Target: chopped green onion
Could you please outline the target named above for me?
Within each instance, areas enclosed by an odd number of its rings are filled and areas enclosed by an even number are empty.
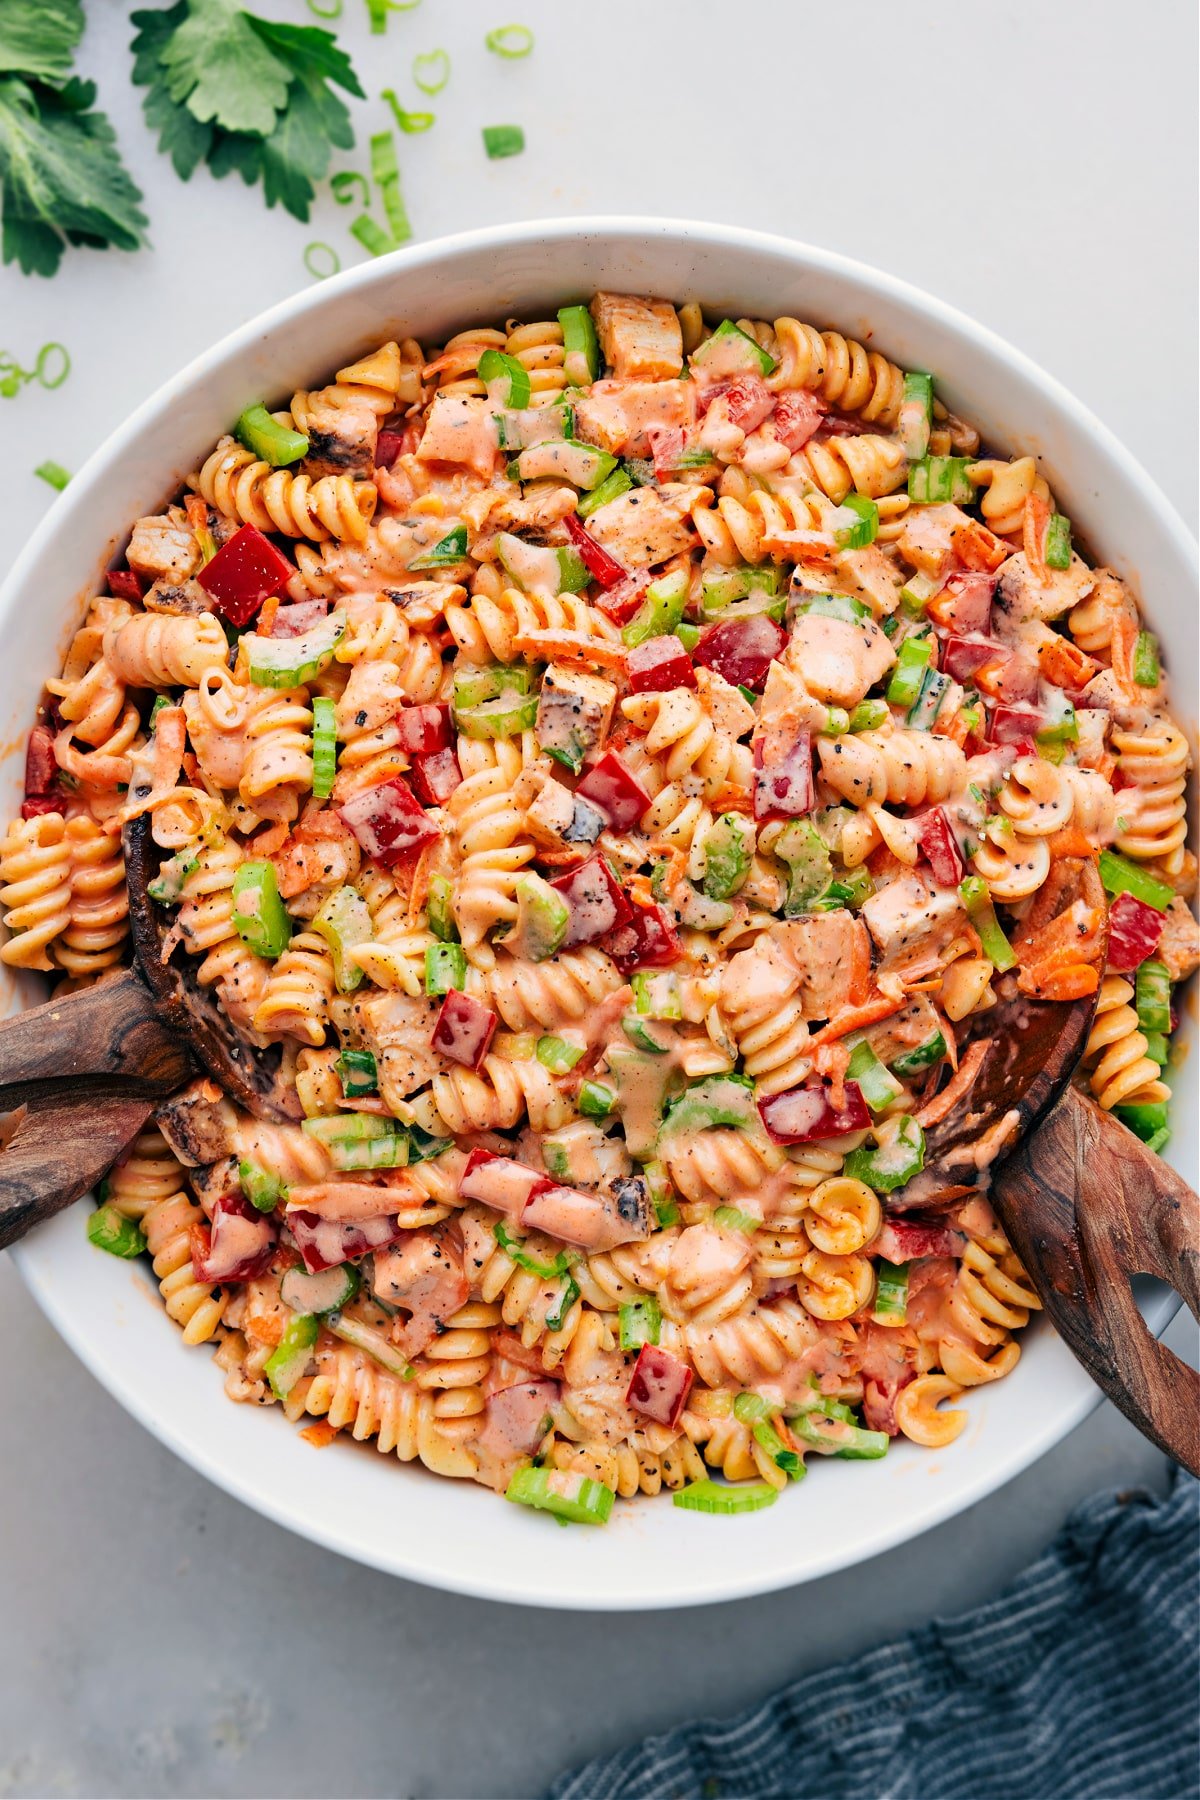
[[[584,1524],[604,1524],[610,1516],[615,1498],[613,1489],[580,1474],[529,1467],[518,1468],[513,1475],[506,1490],[505,1499],[539,1510],[547,1511],[566,1521]]]
[[[959,893],[971,923],[979,936],[983,953],[1001,974],[1016,966],[1017,958],[998,922],[992,900],[985,881],[979,876],[969,876],[960,884]]]
[[[314,798],[325,799],[331,795],[335,779],[337,750],[336,729],[336,707],[332,697],[317,696],[312,699],[313,723],[313,773],[312,791]]]
[[[427,947],[425,953],[425,993],[431,996],[444,996],[454,989],[462,991],[465,985],[467,970],[466,955],[460,944],[440,942]]]
[[[646,1017],[663,1020],[682,1020],[682,1000],[677,977],[673,970],[656,972],[641,971],[634,974],[631,980],[636,1012]]]
[[[919,371],[909,371],[904,376],[902,401],[898,421],[899,434],[905,455],[910,462],[918,462],[927,455],[933,411],[933,380],[930,374]]]
[[[413,1164],[436,1159],[453,1147],[454,1139],[435,1137],[414,1125],[408,1128],[409,1148],[409,1164]]]
[[[291,923],[279,893],[275,868],[268,860],[251,860],[240,865],[235,874],[232,890],[232,923],[243,943],[256,954],[272,960],[282,954],[291,937]]]
[[[456,527],[436,543],[423,555],[411,561],[408,566],[412,572],[451,566],[463,560],[467,553],[467,526],[463,524]]]
[[[390,253],[395,247],[392,240],[373,219],[364,213],[351,224],[350,232],[371,256],[376,257]]]
[[[242,1158],[239,1162],[239,1181],[245,1198],[258,1210],[265,1213],[273,1212],[286,1194],[286,1185],[280,1177],[266,1170],[252,1160]]]
[[[590,385],[598,378],[601,366],[600,352],[595,326],[588,307],[584,305],[573,305],[558,309],[557,318],[563,333],[564,355],[564,372],[572,385],[582,387]]]
[[[489,347],[480,355],[477,370],[480,379],[489,390],[489,396],[496,404],[519,411],[529,406],[531,398],[531,385],[528,371],[519,359]],[[493,397],[491,390],[493,383],[497,385],[497,392]],[[503,382],[507,384],[501,393],[500,386]]]
[[[579,1112],[587,1117],[600,1118],[608,1117],[613,1111],[616,1103],[616,1094],[611,1088],[590,1080],[582,1082],[577,1103]]]
[[[902,1085],[888,1070],[867,1041],[863,1040],[854,1047],[846,1071],[848,1077],[857,1083],[867,1105],[873,1113],[881,1113],[903,1093]]]
[[[341,1312],[332,1312],[325,1317],[326,1327],[344,1341],[363,1351],[386,1370],[405,1382],[414,1379],[415,1370],[382,1333],[354,1319],[347,1319]]]
[[[585,1053],[583,1046],[572,1044],[560,1037],[553,1035],[543,1035],[538,1041],[535,1053],[538,1061],[553,1074],[566,1074],[579,1062]]]
[[[915,1074],[932,1066],[947,1055],[947,1046],[941,1030],[937,1029],[930,1037],[910,1051],[904,1053],[894,1059],[891,1066],[896,1074],[905,1077]]]
[[[43,388],[50,390],[58,388],[66,380],[71,368],[71,359],[65,347],[56,341],[51,341],[42,345],[37,356],[33,376]],[[58,369],[53,378],[48,375],[46,367],[49,357],[52,352],[58,352],[61,361]]]
[[[452,884],[447,876],[436,875],[430,878],[426,902],[426,915],[430,930],[442,942],[457,942],[459,935],[453,912],[452,901]]]
[[[792,1479],[801,1479],[807,1472],[800,1454],[786,1446],[777,1429],[766,1420],[753,1425],[753,1438],[766,1452],[778,1468]]]
[[[886,693],[887,703],[908,709],[914,708],[919,699],[926,674],[930,669],[935,648],[932,636],[908,636],[901,645]]]
[[[581,494],[576,509],[580,518],[585,519],[594,511],[632,488],[633,482],[625,467],[617,467],[600,484],[588,492]]]
[[[815,594],[804,600],[799,610],[806,616],[831,617],[854,625],[871,616],[870,610],[864,603],[846,595],[829,593],[825,594]]]
[[[343,8],[343,0],[332,0],[328,6],[323,6],[317,3],[317,0],[307,0],[308,7],[315,17],[328,21],[335,20],[341,16]]]
[[[904,1324],[906,1320],[910,1263],[895,1265],[880,1261],[877,1267],[877,1282],[874,1306],[874,1316],[879,1320],[894,1324]]]
[[[70,473],[59,463],[47,460],[39,465],[34,472],[37,477],[45,482],[57,491],[63,491],[71,479]]]
[[[446,86],[450,76],[451,64],[449,55],[445,49],[439,47],[433,51],[414,57],[412,67],[413,81],[427,95],[434,96]]]
[[[1166,1102],[1154,1103],[1130,1104],[1119,1105],[1114,1108],[1115,1116],[1145,1142],[1150,1142],[1157,1134],[1166,1132],[1168,1123],[1168,1107]]]
[[[660,1303],[654,1295],[647,1295],[637,1301],[622,1303],[619,1308],[620,1348],[624,1351],[637,1349],[646,1344],[659,1345],[662,1319]]]
[[[522,153],[526,147],[524,131],[521,127],[512,125],[496,125],[482,127],[482,136],[486,154],[489,160],[496,160],[513,156]]]
[[[199,865],[199,852],[193,848],[184,848],[161,864],[156,877],[149,882],[147,890],[151,898],[162,904],[175,904],[180,898],[186,881]]]
[[[1074,708],[1068,701],[1062,716],[1036,733],[1036,740],[1039,750],[1045,751],[1052,748],[1077,742],[1079,736],[1077,718]]]
[[[419,135],[430,129],[435,124],[435,115],[430,112],[409,112],[400,101],[394,89],[386,88],[381,91],[381,97],[387,102],[399,128],[405,135]]]
[[[235,425],[234,435],[254,455],[274,467],[284,467],[303,458],[308,453],[309,443],[307,436],[283,425],[273,418],[261,401],[243,410]]]
[[[336,888],[322,904],[312,923],[313,930],[320,933],[333,953],[333,982],[339,994],[352,994],[362,981],[363,971],[350,960],[350,952],[362,944],[369,944],[375,933],[369,906],[355,887]]]
[[[376,1057],[372,1051],[348,1048],[342,1051],[335,1064],[344,1094],[348,1099],[376,1093],[378,1089],[378,1073]]]
[[[1151,688],[1158,686],[1161,678],[1161,671],[1158,640],[1154,634],[1144,630],[1138,633],[1133,660],[1133,679],[1136,685]]]
[[[324,280],[339,272],[341,265],[339,256],[332,246],[320,240],[315,240],[306,246],[303,257],[305,269],[315,280]],[[330,260],[330,266],[324,268],[317,266],[314,253],[323,252]]]
[[[153,734],[155,730],[157,718],[162,711],[170,709],[177,703],[167,695],[159,694],[155,699],[148,720],[148,729]]]
[[[567,1317],[580,1294],[579,1286],[571,1275],[567,1275],[564,1279],[556,1303],[553,1308],[546,1313],[544,1320],[544,1328],[551,1333],[565,1329]]]
[[[1099,871],[1104,888],[1114,896],[1124,892],[1160,911],[1166,912],[1174,896],[1174,889],[1158,879],[1147,870],[1110,850],[1102,850],[1098,860]]]
[[[717,1207],[713,1214],[713,1224],[719,1227],[739,1232],[745,1235],[751,1235],[759,1229],[763,1222],[761,1218],[728,1205]]]
[[[911,463],[908,473],[908,496],[913,502],[925,504],[942,503],[970,504],[975,499],[975,490],[967,474],[969,458],[928,456]]]
[[[925,731],[932,730],[942,704],[952,685],[947,675],[933,668],[925,669],[918,697],[908,712],[906,722],[911,728]]]
[[[513,60],[528,56],[534,48],[534,34],[527,26],[520,24],[511,24],[496,28],[485,35],[485,45],[488,50],[506,59]]]
[[[383,34],[386,30],[387,16],[390,11],[407,12],[413,10],[420,4],[420,0],[366,0],[367,8],[370,21],[370,30],[372,34]]]
[[[775,1504],[779,1492],[767,1482],[754,1482],[723,1484],[704,1477],[675,1492],[673,1496],[674,1505],[683,1509],[718,1515],[731,1515],[758,1511]]]
[[[885,1457],[889,1444],[888,1434],[880,1431],[871,1431],[835,1418],[827,1417],[815,1410],[799,1412],[790,1422],[797,1436],[817,1451],[853,1460],[870,1460]]]
[[[835,528],[835,544],[840,549],[854,549],[868,546],[876,540],[879,522],[879,510],[875,500],[852,491],[841,502],[841,510],[848,510],[857,515],[854,523],[848,526]]]
[[[88,1239],[94,1246],[122,1259],[131,1259],[142,1254],[146,1248],[146,1241],[143,1233],[135,1221],[124,1217],[113,1204],[105,1204],[98,1207],[88,1218],[86,1232]]]
[[[524,1249],[524,1240],[513,1238],[502,1221],[497,1221],[493,1227],[493,1233],[497,1242],[513,1262],[522,1269],[544,1280],[556,1279],[567,1275],[578,1256],[577,1252],[559,1252],[552,1263],[541,1262]]]
[[[319,1321],[315,1315],[296,1314],[290,1319],[277,1346],[264,1366],[264,1372],[276,1397],[285,1401],[296,1382],[303,1376],[319,1334]]]
[[[733,1404],[734,1415],[740,1422],[752,1424],[768,1420],[781,1410],[780,1403],[769,1401],[761,1396],[750,1392],[740,1392],[735,1396]]]
[[[859,702],[849,714],[849,731],[853,733],[877,729],[889,719],[888,703],[881,699],[869,699]]]
[[[891,1192],[906,1185],[924,1166],[925,1142],[923,1130],[915,1118],[905,1113],[874,1128],[878,1142],[874,1148],[863,1146],[847,1155],[842,1172],[848,1178],[861,1180],[878,1192]]]
[[[1170,973],[1163,963],[1148,959],[1139,965],[1135,976],[1136,1008],[1139,1025],[1144,1032],[1169,1033],[1171,1005],[1170,1001],[1171,983]]]

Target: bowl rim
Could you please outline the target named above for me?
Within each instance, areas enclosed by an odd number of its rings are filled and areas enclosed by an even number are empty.
[[[918,286],[858,259],[777,233],[674,217],[606,214],[524,220],[476,228],[421,241],[306,287],[232,329],[157,388],[97,448],[33,532],[0,586],[0,616],[36,569],[53,537],[64,529],[143,428],[218,367],[273,332],[381,283],[456,257],[525,246],[547,250],[578,239],[627,237],[697,245],[728,253],[762,253],[788,259],[796,269],[848,280],[887,303],[909,309],[1019,374],[1063,416],[1071,430],[1091,440],[1140,500],[1184,564],[1197,567],[1198,547],[1177,510],[1114,432],[1052,375],[990,328]],[[368,1554],[348,1544],[336,1524],[315,1520],[245,1477],[230,1457],[188,1437],[185,1425],[154,1415],[150,1403],[96,1348],[63,1294],[54,1291],[21,1242],[13,1248],[14,1263],[47,1320],[123,1408],[207,1479],[298,1536],[391,1574],[473,1597],[556,1610],[615,1611],[681,1608],[736,1600],[821,1578],[898,1546],[995,1492],[1061,1441],[1105,1398],[1098,1388],[1086,1387],[1044,1421],[1033,1419],[1023,1442],[998,1465],[985,1459],[972,1479],[945,1487],[912,1517],[905,1515],[830,1546],[817,1567],[801,1573],[767,1570],[757,1577],[738,1573],[736,1558],[727,1559],[728,1576],[716,1580],[708,1570],[700,1592],[644,1595],[635,1591],[533,1595],[505,1577],[502,1561],[488,1586],[445,1565],[430,1573],[415,1554]],[[1181,1302],[1160,1290],[1149,1305],[1153,1328],[1160,1333]]]

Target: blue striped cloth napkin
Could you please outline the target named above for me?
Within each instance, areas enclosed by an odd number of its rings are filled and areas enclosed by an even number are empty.
[[[1200,1485],[1180,1473],[1165,1500],[1140,1492],[1097,1495],[1076,1510],[1051,1548],[996,1600],[959,1619],[935,1622],[855,1660],[794,1682],[757,1707],[726,1721],[693,1723],[588,1764],[558,1779],[547,1800],[889,1800],[1188,1800],[1199,1792],[1197,1596],[1200,1571]]]

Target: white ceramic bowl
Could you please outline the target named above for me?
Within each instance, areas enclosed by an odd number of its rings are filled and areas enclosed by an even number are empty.
[[[1181,688],[1196,663],[1195,548],[1175,513],[1119,442],[1060,386],[989,332],[907,284],[819,249],[729,227],[620,218],[507,225],[419,245],[305,291],[237,331],[159,391],[91,459],[35,534],[0,595],[0,726],[5,744],[22,743],[42,680],[57,670],[68,635],[135,517],[160,506],[251,397],[285,398],[387,337],[411,334],[428,343],[474,322],[533,316],[602,288],[700,299],[715,315],[796,316],[872,341],[900,363],[935,371],[940,393],[997,447],[1036,452],[1076,527],[1105,559],[1139,583]],[[985,1496],[1053,1446],[1098,1403],[1099,1393],[1049,1330],[1032,1330],[1015,1373],[966,1399],[971,1424],[956,1444],[936,1453],[901,1443],[880,1463],[821,1462],[769,1511],[729,1521],[679,1512],[666,1498],[618,1507],[606,1529],[564,1531],[472,1484],[443,1481],[373,1451],[341,1444],[317,1455],[280,1416],[229,1403],[208,1351],[184,1348],[145,1270],[100,1255],[87,1244],[78,1208],[37,1231],[15,1253],[34,1297],[86,1365],[149,1430],[221,1486],[295,1532],[367,1564],[440,1587],[513,1602],[600,1609],[682,1606],[764,1592],[811,1579],[895,1546]],[[1195,1167],[1196,1111],[1178,1119],[1169,1155],[1184,1172]],[[21,756],[13,750],[1,770],[6,815],[20,796]],[[1152,1323],[1161,1330],[1173,1301],[1159,1294],[1148,1305]],[[41,996],[32,985],[3,995],[7,1011]]]

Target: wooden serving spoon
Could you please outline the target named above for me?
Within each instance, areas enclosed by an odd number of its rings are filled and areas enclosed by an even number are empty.
[[[997,984],[998,1006],[975,1017],[975,1035],[988,1044],[966,1100],[926,1133],[927,1168],[902,1194],[902,1206],[946,1204],[986,1184],[989,1199],[1059,1335],[1098,1385],[1141,1432],[1194,1474],[1200,1475],[1200,1375],[1152,1336],[1132,1295],[1130,1276],[1151,1274],[1175,1290],[1200,1320],[1200,1199],[1180,1176],[1114,1117],[1069,1083],[1092,1029],[1098,994],[1068,1004],[1033,1000],[1018,992],[1014,975]],[[1092,864],[1059,864],[1059,911],[1098,881]],[[974,1168],[974,1149],[991,1131],[1011,1146],[990,1170]],[[1102,972],[1107,943],[1104,932],[1094,955],[1098,972]]]
[[[0,1249],[92,1188],[143,1128],[156,1104],[203,1072],[213,1076],[240,1107],[268,1120],[297,1120],[302,1114],[294,1084],[288,1077],[278,1045],[262,1049],[242,1038],[210,995],[196,985],[192,967],[180,948],[164,961],[161,915],[147,892],[160,858],[144,816],[125,827],[123,840],[136,966],[63,1000],[52,1000],[0,1024],[0,1113],[11,1113],[8,1140],[0,1157]]]
[[[1200,1377],[1151,1336],[1132,1297],[1128,1276],[1144,1272],[1163,1279],[1200,1313],[1200,1202],[1178,1175],[1120,1123],[1068,1084],[1092,1026],[1097,996],[1067,1004],[1028,999],[1005,977],[996,1007],[977,1017],[972,1029],[986,1044],[977,1076],[963,1100],[927,1132],[927,1169],[888,1204],[896,1211],[942,1207],[984,1186],[1054,1325],[1096,1382],[1144,1434],[1195,1473],[1200,1473]],[[0,1112],[20,1107],[15,1130],[0,1156],[0,1249],[79,1197],[107,1171],[162,1099],[196,1076],[199,1062],[242,1107],[261,1117],[295,1120],[301,1110],[275,1050],[259,1050],[242,1041],[210,997],[196,988],[182,953],[163,961],[160,920],[147,891],[157,855],[144,818],[125,829],[125,846],[136,968],[62,1001],[47,1003],[0,1025]],[[1055,906],[1068,906],[1095,869],[1060,868]],[[978,1169],[975,1150],[991,1134],[1014,1147],[992,1168]],[[1103,933],[1094,954],[1103,966]]]

